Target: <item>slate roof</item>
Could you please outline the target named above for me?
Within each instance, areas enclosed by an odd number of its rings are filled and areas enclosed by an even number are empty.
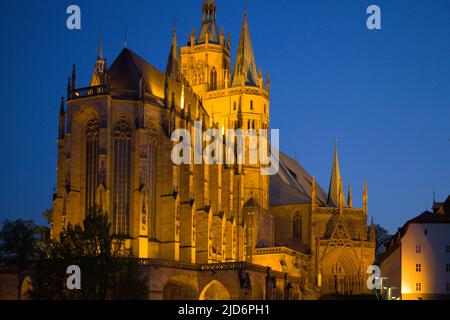
[[[270,205],[273,206],[301,204],[311,203],[312,183],[312,176],[296,161],[282,152],[281,151],[279,156],[280,164],[280,169],[278,174],[270,177]],[[324,205],[327,201],[327,195],[323,188],[317,184],[316,187],[316,200],[319,205]]]
[[[110,85],[112,89],[117,89],[139,91],[140,89],[140,81],[141,75],[145,83],[146,92],[160,98],[164,98],[165,74],[160,71],[138,55],[129,49],[128,48],[124,48],[108,70],[108,76]]]

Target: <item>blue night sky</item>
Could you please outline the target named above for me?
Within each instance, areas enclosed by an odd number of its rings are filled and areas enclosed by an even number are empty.
[[[285,0],[269,1],[248,1],[250,29],[258,67],[271,74],[271,126],[281,130],[281,149],[296,158],[327,190],[331,169],[334,137],[339,137],[340,161],[345,186],[352,185],[355,205],[361,205],[363,179],[368,179],[370,213],[375,215],[376,222],[393,231],[405,222],[431,206],[434,189],[440,201],[450,193],[450,0],[421,1],[401,0],[329,0],[311,1]],[[201,22],[201,0],[81,1],[39,1],[9,0],[0,3],[1,63],[0,107],[2,111],[0,185],[0,220],[21,218],[33,219],[42,224],[41,212],[51,206],[52,192],[56,182],[56,145],[59,98],[66,93],[67,78],[73,63],[77,63],[79,87],[87,85],[96,59],[100,26],[103,30],[105,56],[111,64],[123,47],[126,28],[128,32],[128,47],[160,69],[165,69],[174,18],[181,46],[193,26],[198,34]],[[235,54],[244,10],[244,0],[218,0],[218,21],[232,37],[232,49]],[[69,31],[66,27],[66,8],[71,4],[80,5],[82,13],[82,31]],[[366,27],[366,8],[372,4],[380,5],[382,12],[382,31],[369,31]]]

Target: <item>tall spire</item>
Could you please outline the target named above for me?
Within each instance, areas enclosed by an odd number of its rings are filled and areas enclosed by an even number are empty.
[[[98,52],[98,56],[95,64],[94,71],[94,72],[91,79],[90,86],[98,86],[104,84],[105,76],[105,69],[106,61],[103,57],[103,45],[102,34],[102,30],[100,29],[99,43]]]
[[[339,205],[340,199],[340,190],[343,190],[341,173],[340,172],[339,162],[338,157],[338,152],[337,141],[335,144],[334,155],[334,159],[332,168],[332,172],[329,189],[327,205]]]
[[[102,33],[102,29],[100,29],[100,37],[99,41],[98,56],[98,60],[103,60],[103,48]]]
[[[178,81],[180,80],[179,71],[179,63],[180,63],[178,47],[176,34],[176,30],[174,28],[173,32],[170,50],[166,69],[166,76],[169,77],[173,78],[174,80]]]
[[[247,20],[247,13],[245,13],[237,52],[235,65],[233,78],[232,83],[232,87],[238,87],[243,85],[241,84],[258,87],[258,76],[252,44]]]
[[[216,12],[217,8],[214,0],[204,0],[202,6],[202,26],[197,41],[198,44],[206,43],[206,39],[208,38],[209,42],[220,44],[220,39],[219,34],[216,22]]]

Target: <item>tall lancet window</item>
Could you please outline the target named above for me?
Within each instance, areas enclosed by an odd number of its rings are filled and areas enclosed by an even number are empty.
[[[120,235],[129,235],[130,231],[131,192],[131,159],[132,137],[132,129],[129,123],[124,120],[120,120],[116,125],[114,131],[114,157],[113,200],[113,226],[115,234]]]
[[[294,239],[299,239],[301,238],[302,228],[302,220],[300,215],[299,217],[298,213],[294,218],[293,231],[293,235]]]
[[[147,124],[148,140],[147,148],[148,170],[148,179],[149,203],[150,216],[149,223],[150,237],[155,239],[156,235],[156,196],[157,178],[156,174],[157,158],[157,149],[159,141],[159,126],[155,121],[151,121]]]
[[[217,90],[217,72],[215,68],[213,66],[213,69],[211,71],[211,80],[210,78],[211,83],[210,86],[211,90]]]
[[[86,128],[86,182],[85,205],[85,211],[87,215],[96,202],[96,195],[98,179],[98,160],[99,138],[99,129],[98,122],[95,118],[88,121]]]

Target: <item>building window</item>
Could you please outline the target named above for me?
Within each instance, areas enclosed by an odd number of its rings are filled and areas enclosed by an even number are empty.
[[[237,107],[237,102],[234,102],[233,105],[233,110],[236,111]]]
[[[416,253],[418,253],[418,254],[422,252],[422,250],[421,245],[416,245]]]
[[[446,248],[446,253],[450,253],[450,245],[447,245]]]
[[[450,283],[447,283],[446,286],[446,291],[449,292],[450,292]]]
[[[99,138],[99,129],[98,122],[95,118],[88,121],[86,128],[86,178],[85,185],[86,189],[85,194],[85,211],[87,215],[91,209],[95,206],[96,202],[96,193],[98,186],[98,160]]]
[[[132,129],[129,123],[125,120],[121,120],[116,125],[114,131],[114,166],[113,213],[113,228],[115,234],[122,235],[129,235],[130,229],[131,180],[131,151]]]
[[[250,110],[253,110],[254,109],[253,100],[251,100],[250,103]]]
[[[446,272],[450,272],[450,264],[446,264]]]
[[[214,67],[211,71],[211,84],[210,86],[211,90],[217,90],[217,72],[215,68]]]
[[[421,272],[422,271],[422,267],[421,264],[416,264],[416,272]]]
[[[422,290],[422,283],[416,283],[416,290],[417,292],[421,292]]]
[[[300,239],[301,237],[302,227],[302,223],[301,216],[297,215],[294,217],[293,228],[293,235],[294,239]]]

